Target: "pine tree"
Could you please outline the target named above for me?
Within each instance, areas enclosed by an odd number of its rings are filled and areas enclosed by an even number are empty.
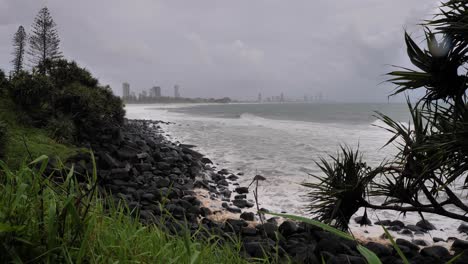
[[[24,55],[26,46],[27,36],[23,26],[19,26],[19,27],[17,31],[14,36],[13,41],[14,50],[13,53],[14,59],[11,61],[13,65],[15,74],[18,74],[23,68]]]
[[[59,50],[59,46],[60,40],[57,31],[55,22],[51,16],[47,7],[43,7],[39,12],[35,19],[33,26],[32,34],[30,38],[30,49],[29,53],[32,57],[31,60],[34,65],[39,67],[41,73],[45,74],[45,64],[49,61],[53,61],[61,57],[61,53]]]

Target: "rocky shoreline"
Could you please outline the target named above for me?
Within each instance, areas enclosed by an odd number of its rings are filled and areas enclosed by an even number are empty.
[[[204,235],[216,234],[223,238],[238,237],[242,244],[242,254],[247,258],[261,258],[268,257],[280,262],[290,259],[295,263],[321,263],[322,258],[328,263],[367,263],[356,248],[356,242],[348,241],[310,225],[282,219],[275,217],[265,220],[263,224],[259,223],[253,201],[247,200],[246,194],[251,190],[246,186],[240,186],[235,182],[241,177],[254,177],[245,175],[241,171],[234,174],[224,169],[216,170],[211,161],[202,154],[192,149],[194,146],[175,143],[166,139],[159,125],[166,122],[141,120],[127,120],[123,127],[109,130],[90,141],[89,146],[95,153],[99,183],[102,192],[113,197],[116,202],[124,201],[132,213],[145,223],[159,225],[174,233],[179,233],[189,228],[193,234]],[[468,249],[468,242],[455,238],[450,252],[445,246],[431,245],[416,239],[411,241],[399,238],[397,243],[411,263],[444,263],[456,254]],[[384,263],[402,263],[396,251],[386,243],[366,242],[365,246],[376,253]],[[426,232],[432,228],[428,222],[412,226],[399,221],[384,221],[376,224],[386,225],[391,229],[407,230],[411,232]],[[69,159],[69,163],[75,164],[76,171],[83,174],[93,169],[90,155],[79,154]],[[456,263],[468,263],[468,256],[462,256]],[[460,232],[468,232],[468,228]]]

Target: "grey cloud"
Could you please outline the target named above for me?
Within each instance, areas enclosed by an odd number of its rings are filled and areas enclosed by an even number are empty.
[[[403,44],[403,32],[405,28],[418,35],[416,24],[434,13],[437,3],[424,0],[368,0],[314,1],[250,0],[228,1],[209,0],[201,1],[104,0],[98,1],[85,0],[77,1],[49,0],[0,0],[0,68],[10,69],[11,37],[21,23],[28,29],[39,9],[47,3],[59,27],[63,51],[67,58],[74,59],[94,73],[103,84],[110,84],[119,95],[121,82],[128,81],[135,90],[147,89],[154,85],[160,85],[168,95],[175,83],[180,85],[183,96],[221,97],[226,96],[243,99],[254,98],[259,91],[268,96],[283,92],[289,97],[301,97],[305,94],[313,95],[322,91],[328,99],[343,101],[385,101],[392,88],[388,85],[377,85],[384,79],[383,74],[391,69],[388,64],[408,65]]]

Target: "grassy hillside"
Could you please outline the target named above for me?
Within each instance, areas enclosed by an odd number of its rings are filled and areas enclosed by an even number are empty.
[[[37,128],[27,126],[20,124],[21,115],[16,111],[13,103],[8,99],[4,98],[0,98],[0,121],[6,124],[8,132],[7,133],[5,155],[5,162],[11,168],[18,168],[23,161],[29,161],[41,155],[46,155],[50,157],[57,157],[63,160],[70,155],[76,152],[78,149],[73,146],[61,144],[49,137],[47,131]]]

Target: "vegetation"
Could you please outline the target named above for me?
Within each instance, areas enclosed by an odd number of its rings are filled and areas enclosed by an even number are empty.
[[[96,191],[96,175],[90,175],[87,184],[79,184],[74,177],[73,168],[65,170],[59,166],[53,175],[43,175],[49,158],[42,156],[27,166],[23,166],[17,170],[11,170],[1,162],[0,185],[0,233],[1,247],[0,262],[5,263],[13,262],[84,263],[247,263],[239,255],[240,244],[235,242],[222,244],[215,243],[221,238],[213,236],[203,239],[187,232],[182,236],[175,236],[157,226],[143,226],[137,218],[130,217],[126,208],[120,204],[113,206],[110,201],[105,201]],[[57,184],[56,178],[61,178],[63,183]]]
[[[393,95],[418,89],[425,90],[425,95],[413,105],[408,98],[408,105],[411,115],[411,125],[405,126],[381,113],[376,114],[385,124],[383,128],[391,132],[393,136],[386,145],[395,144],[399,151],[394,159],[375,168],[370,168],[358,157],[358,153],[345,149],[330,163],[323,161],[320,167],[325,175],[315,176],[321,184],[304,184],[313,189],[310,193],[313,203],[310,207],[311,211],[317,214],[320,218],[341,228],[346,229],[351,216],[361,207],[376,209],[387,209],[402,212],[418,212],[423,218],[423,213],[432,213],[468,222],[468,206],[464,204],[456,194],[456,189],[468,187],[468,107],[466,93],[468,86],[468,80],[463,72],[468,58],[468,2],[460,0],[452,0],[444,3],[435,19],[424,24],[426,48],[419,47],[409,34],[405,33],[405,40],[409,59],[418,70],[404,68],[390,73],[390,81],[398,86]],[[388,197],[383,204],[374,204],[373,196]],[[447,209],[448,205],[458,210]]]
[[[21,71],[23,70],[24,56],[26,47],[27,35],[23,26],[19,26],[18,30],[17,31],[14,36],[13,41],[14,50],[13,54],[14,58],[12,62],[14,69],[15,74],[17,74]]]

